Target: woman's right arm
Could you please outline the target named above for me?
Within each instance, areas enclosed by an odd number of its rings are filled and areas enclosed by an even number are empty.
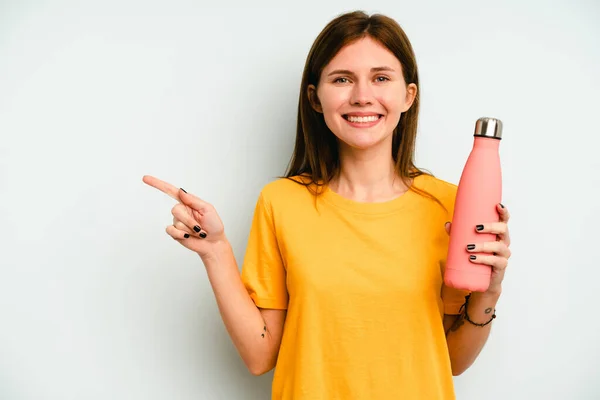
[[[209,281],[213,289],[220,314],[230,336],[243,361],[252,374],[259,375],[267,372],[275,366],[281,341],[286,314],[285,310],[257,308],[242,281],[231,245],[225,236],[223,224],[215,209],[212,205],[185,191],[151,176],[143,176],[143,182],[163,192],[179,202],[171,210],[173,217],[173,225],[168,226],[166,230],[169,235],[185,247],[197,253],[205,265]]]
[[[258,375],[268,372],[275,366],[283,332],[286,311],[282,310],[257,308],[243,284],[233,252],[229,242],[224,239],[213,244],[212,250],[201,257],[206,269],[210,283],[214,292],[219,311],[229,334],[234,344],[249,370],[253,375]]]

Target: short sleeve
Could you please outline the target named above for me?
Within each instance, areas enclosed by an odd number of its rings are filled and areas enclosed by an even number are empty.
[[[449,241],[449,237],[444,230],[443,236],[444,236],[443,244],[441,248],[442,252],[441,257],[442,285],[441,296],[444,310],[444,314],[452,315],[456,315],[460,314],[460,308],[465,302],[465,298],[471,291],[458,289],[446,285],[443,280],[447,259]]]
[[[288,301],[288,296],[286,282],[286,272],[275,233],[275,228],[271,209],[262,192],[257,202],[254,213],[241,273],[243,283],[257,307],[273,309],[287,309]]]
[[[452,315],[456,315],[460,314],[460,309],[465,302],[465,298],[471,291],[453,288],[446,285],[443,281],[443,275],[446,265],[449,242],[449,236],[444,230],[442,234],[443,239],[440,246],[441,253],[440,258],[442,274],[442,285],[441,296],[443,304],[444,314]],[[440,221],[439,226],[443,226],[446,221],[452,221],[457,191],[457,186],[449,183],[438,180],[439,188],[439,195],[443,204],[446,208],[446,215],[444,215],[443,221]]]
[[[441,295],[444,309],[444,314],[452,315],[456,315],[460,314],[460,310],[461,306],[465,303],[465,297],[471,292],[467,290],[462,290],[453,288],[443,284],[442,289]]]

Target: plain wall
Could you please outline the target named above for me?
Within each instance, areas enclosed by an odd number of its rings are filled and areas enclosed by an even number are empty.
[[[194,399],[269,399],[272,373],[256,378],[246,371],[222,324],[201,260],[165,234],[174,201],[140,181],[146,173],[187,189],[216,205],[241,263],[255,203],[261,186],[283,174],[293,147],[301,73],[311,44],[325,24],[340,13],[356,9],[387,14],[400,22],[413,43],[420,69],[422,103],[417,150],[418,165],[455,184],[471,148],[474,123],[481,116],[498,117],[504,121],[504,138],[501,144],[505,203],[511,213],[512,255],[490,340],[472,368],[455,379],[458,399],[600,399],[600,353],[598,229],[599,171],[600,5],[598,1],[453,2],[347,1],[268,3],[121,0],[89,2],[3,0],[0,9],[0,400]]]

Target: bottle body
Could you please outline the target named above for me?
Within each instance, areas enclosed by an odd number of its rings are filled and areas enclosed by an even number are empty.
[[[498,221],[499,217],[496,206],[502,199],[502,178],[499,151],[500,140],[496,138],[475,136],[472,150],[467,160],[459,182],[452,222],[447,261],[444,276],[444,281],[447,286],[478,292],[483,292],[488,289],[491,276],[491,266],[471,262],[469,258],[471,254],[478,255],[487,255],[484,253],[467,252],[467,245],[496,240],[496,234],[480,233],[476,232],[476,226],[480,224]]]

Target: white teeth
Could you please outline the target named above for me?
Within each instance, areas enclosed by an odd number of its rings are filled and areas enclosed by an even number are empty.
[[[348,121],[355,123],[362,123],[373,122],[379,119],[379,116],[377,115],[373,115],[375,116],[360,117],[352,116],[348,116]]]

